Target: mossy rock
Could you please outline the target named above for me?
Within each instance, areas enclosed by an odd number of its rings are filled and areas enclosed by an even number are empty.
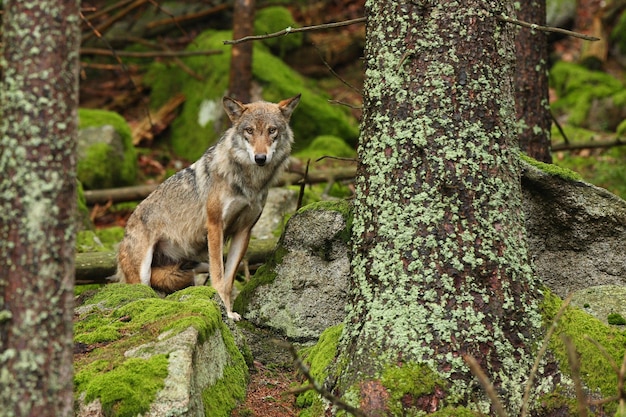
[[[221,101],[228,88],[231,47],[223,44],[223,40],[232,39],[232,31],[206,31],[201,34],[188,46],[187,50],[222,50],[222,55],[201,56],[184,58],[185,64],[202,77],[202,82],[185,72],[177,66],[158,62],[153,64],[144,80],[152,88],[151,99],[151,106],[159,107],[175,94],[181,92],[186,96],[186,101],[180,114],[172,125],[170,143],[176,154],[190,160],[197,160],[208,147],[214,143],[229,126],[224,117]],[[355,144],[358,138],[358,129],[357,122],[345,108],[330,105],[325,95],[319,92],[311,81],[306,79],[289,67],[260,43],[255,43],[253,49],[253,80],[262,87],[263,100],[274,102],[302,93],[302,98],[298,107],[292,116],[291,123],[295,136],[294,150],[303,149],[318,135],[333,135],[342,138],[351,144]]]
[[[254,35],[264,35],[281,31],[290,28],[294,28],[298,26],[291,13],[287,8],[278,6],[272,6],[259,10],[256,14],[254,25]],[[266,39],[261,42],[268,47],[279,56],[284,57],[284,54],[300,47],[303,39],[302,33],[294,33],[280,37]]]
[[[229,417],[231,409],[244,398],[247,381],[247,368],[244,358],[236,346],[231,332],[222,320],[221,312],[215,301],[216,293],[211,287],[191,287],[161,299],[150,287],[142,285],[112,284],[103,287],[76,309],[75,338],[76,347],[85,351],[74,359],[75,371],[74,383],[78,415],[87,415],[89,407],[100,407],[103,416],[126,416],[195,415],[202,410],[204,415]]]
[[[626,89],[624,83],[608,74],[600,71],[594,71],[580,65],[559,61],[550,69],[550,85],[556,89],[559,99],[550,105],[552,110],[559,114],[566,114],[568,123],[575,126],[587,128],[598,131],[614,131],[617,127],[626,117]]]
[[[76,248],[78,253],[93,252],[108,252],[115,251],[117,244],[122,240],[124,233],[124,228],[117,226],[108,228],[95,230],[85,230],[77,232],[76,241]]]
[[[136,152],[132,142],[131,131],[125,120],[117,113],[103,110],[91,109],[79,109],[79,127],[81,131],[79,135],[77,171],[78,178],[86,189],[97,189],[131,185],[135,183],[138,169],[137,164]],[[114,131],[102,131],[108,127]],[[108,140],[101,140],[106,136]],[[115,133],[120,136],[115,138]]]

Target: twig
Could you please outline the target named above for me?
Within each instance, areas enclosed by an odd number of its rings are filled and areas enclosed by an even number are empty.
[[[146,25],[146,29],[153,29],[159,26],[174,23],[178,26],[181,23],[190,20],[199,19],[207,16],[213,14],[217,13],[230,7],[230,4],[226,3],[203,11],[180,16],[169,15],[172,16],[168,19],[157,20],[151,22]]]
[[[552,146],[553,151],[569,150],[592,149],[609,148],[618,146],[622,146],[626,145],[626,141],[619,138],[612,141],[601,142],[603,141],[594,142],[590,142],[577,144],[561,144]]]
[[[359,417],[368,417],[363,411],[344,402],[341,398],[337,397],[320,385],[310,373],[308,369],[299,356],[294,346],[290,343],[285,342],[278,340],[273,341],[280,346],[287,348],[291,354],[295,365],[298,369],[305,377],[309,382],[313,389],[338,409],[345,411]]]
[[[83,20],[89,22],[88,25],[92,31],[82,36],[82,41],[83,43],[94,35],[101,39],[101,34],[114,24],[116,22],[121,19],[135,9],[142,6],[150,0],[135,0],[130,4],[125,7],[116,14],[94,28],[94,27],[86,17],[82,16]]]
[[[472,374],[476,377],[491,401],[495,411],[498,417],[508,417],[506,412],[496,393],[495,388],[476,360],[472,355],[466,354],[462,357],[468,365]]]
[[[317,52],[319,57],[331,74],[346,86],[354,91],[360,95],[362,95],[362,91],[352,85],[346,80],[339,75],[330,65],[325,59],[322,54],[321,50],[316,46],[318,45],[313,44],[313,45]]]
[[[221,54],[224,52],[220,50],[185,51],[164,50],[162,51],[146,51],[142,52],[134,51],[115,51],[107,49],[95,48],[81,48],[79,52],[83,55],[90,55],[113,56],[123,57],[144,58],[167,57],[185,57],[203,55],[212,55]]]
[[[556,118],[552,112],[550,112],[550,115],[552,119],[564,140],[566,144],[569,144],[569,140],[563,129],[561,125]]]
[[[581,417],[587,417],[587,398],[582,387],[582,384],[580,376],[580,361],[574,345],[571,340],[567,335],[563,334],[561,337],[566,349],[571,372],[571,376],[574,384],[578,407],[578,415]]]
[[[576,32],[571,31],[564,29],[547,26],[543,26],[536,24],[530,23],[516,19],[503,15],[495,15],[499,20],[535,30],[538,30],[544,32],[548,32],[557,33],[590,41],[598,41],[601,39],[596,37],[583,34]]]
[[[520,417],[525,417],[528,410],[528,405],[531,388],[538,370],[541,360],[545,354],[549,346],[549,342],[557,326],[560,319],[573,298],[573,293],[570,293],[563,302],[557,313],[553,319],[550,327],[547,331],[540,349],[536,357],[527,382],[526,384],[522,401],[522,406],[520,412]]]
[[[300,209],[302,207],[302,203],[305,191],[306,183],[307,183],[308,175],[310,164],[310,159],[308,159],[307,162],[305,170],[304,176],[301,182],[300,187],[297,204],[296,209],[296,211]]]
[[[354,162],[358,162],[358,159],[354,158],[339,157],[335,156],[327,155],[325,155],[315,160],[315,162],[319,162],[325,159],[332,159],[336,160]]]
[[[312,31],[329,29],[346,26],[354,24],[363,23],[366,21],[366,17],[362,17],[345,21],[304,27],[298,28],[293,28],[289,27],[278,32],[264,35],[247,36],[239,39],[231,40],[224,40],[223,45],[233,45],[250,41],[268,39],[287,35],[293,33],[305,32]]]
[[[330,99],[330,100],[327,101],[331,104],[342,105],[348,107],[352,109],[358,110],[362,110],[364,108],[361,106],[354,105],[344,102]]]

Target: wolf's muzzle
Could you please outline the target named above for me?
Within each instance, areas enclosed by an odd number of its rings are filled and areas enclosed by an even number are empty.
[[[255,154],[254,156],[254,160],[258,166],[263,166],[266,164],[267,160],[267,155],[265,154]]]

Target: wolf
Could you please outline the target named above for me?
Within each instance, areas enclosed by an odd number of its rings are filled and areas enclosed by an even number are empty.
[[[124,237],[118,248],[116,279],[122,282],[144,284],[168,293],[193,285],[204,285],[208,271],[211,284],[217,291],[225,306],[228,317],[235,321],[240,320],[240,315],[232,311],[231,294],[236,272],[248,246],[251,230],[262,213],[269,188],[286,168],[294,139],[289,123],[290,117],[301,99],[300,94],[273,104],[262,101],[245,104],[228,96],[223,98],[223,106],[232,124],[215,145],[207,149],[199,160],[166,180],[138,205],[128,220]],[[223,247],[229,239],[231,244],[226,262],[224,264]],[[199,262],[208,251],[209,263]]]

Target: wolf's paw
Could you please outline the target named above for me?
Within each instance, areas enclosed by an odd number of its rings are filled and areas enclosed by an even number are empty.
[[[227,314],[229,318],[236,322],[241,320],[241,316],[238,313],[234,312],[228,312]]]

